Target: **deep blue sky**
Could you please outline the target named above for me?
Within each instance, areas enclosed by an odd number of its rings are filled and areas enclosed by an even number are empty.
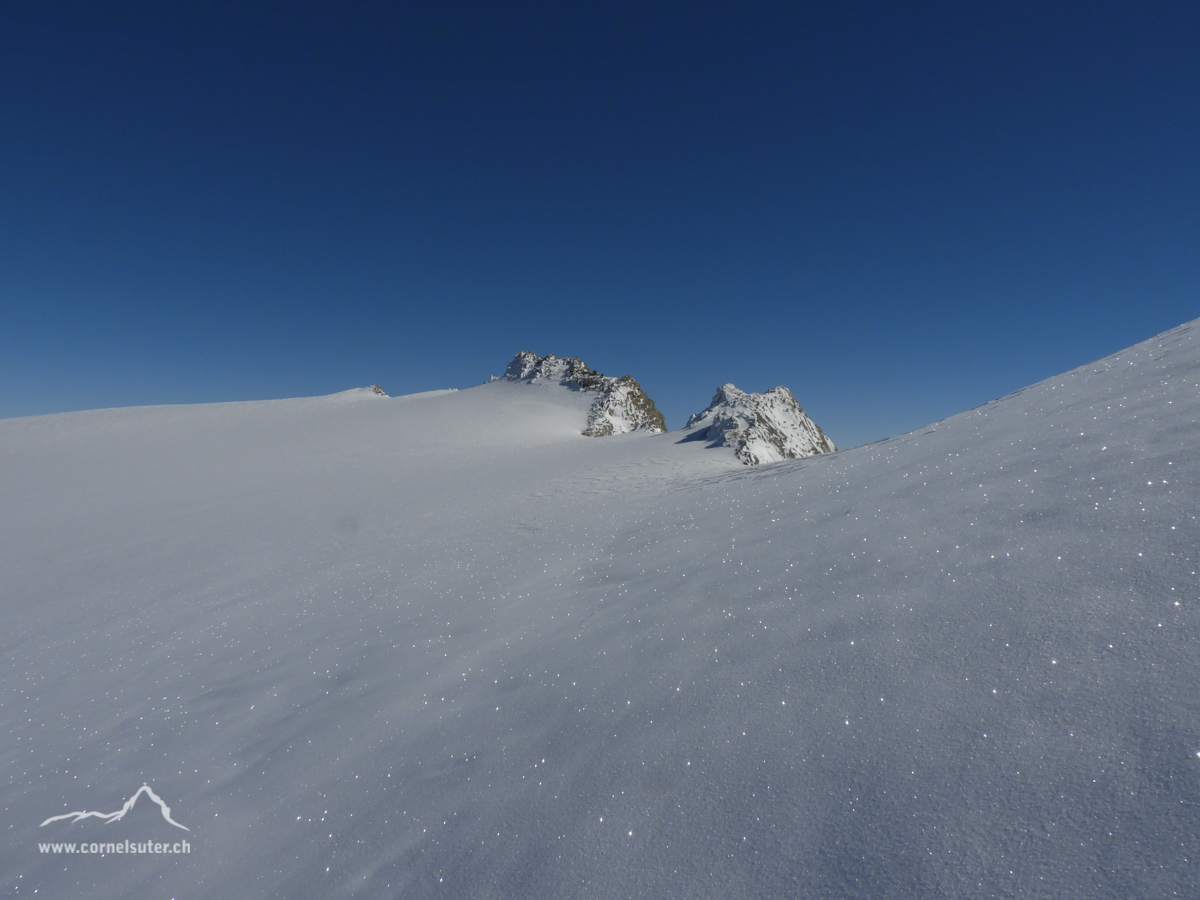
[[[812,3],[106,2],[6,4],[0,14],[0,417],[95,407],[312,395],[377,382],[394,394],[480,383],[521,349],[580,356],[600,372],[637,376],[676,428],[726,380],[753,391],[785,383],[842,447],[909,430],[1101,356],[1200,314],[1200,6],[1188,3]]]

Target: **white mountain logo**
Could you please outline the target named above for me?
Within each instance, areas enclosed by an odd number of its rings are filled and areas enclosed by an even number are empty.
[[[41,827],[56,821],[67,819],[77,822],[85,818],[94,817],[103,819],[107,825],[123,818],[133,807],[140,796],[144,793],[155,803],[160,807],[164,819],[171,824],[184,830],[191,830],[171,818],[170,807],[145,783],[135,794],[128,799],[120,810],[110,813],[87,811],[74,812],[52,817],[41,823]]]

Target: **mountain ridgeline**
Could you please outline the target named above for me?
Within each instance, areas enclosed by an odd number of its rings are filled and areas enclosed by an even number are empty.
[[[708,408],[690,417],[685,428],[691,432],[684,440],[709,440],[712,446],[730,446],[741,463],[752,465],[833,452],[837,448],[813,422],[785,386],[761,393],[744,392],[729,382],[719,387]],[[597,394],[588,412],[586,436],[598,437],[640,431],[658,435],[667,431],[664,417],[637,381],[630,376],[610,377],[594,371],[577,357],[540,356],[530,351],[520,351],[508,366],[503,377],[513,382],[562,384],[573,389]]]
[[[577,390],[597,394],[588,412],[587,426],[583,433],[588,436],[599,437],[641,430],[653,434],[667,432],[664,417],[637,381],[630,376],[610,377],[594,371],[577,357],[560,358],[553,355],[541,357],[531,351],[521,351],[508,366],[504,378],[516,382],[542,382],[557,383]]]

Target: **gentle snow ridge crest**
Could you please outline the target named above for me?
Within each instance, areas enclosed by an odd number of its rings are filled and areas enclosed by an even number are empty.
[[[719,387],[711,403],[705,410],[690,417],[686,427],[700,429],[696,434],[712,441],[718,446],[733,446],[737,458],[748,465],[805,457],[836,451],[836,446],[824,434],[820,427],[810,419],[788,389],[781,386],[762,393],[743,392],[730,382]]]
[[[504,378],[510,381],[534,383],[558,383],[578,390],[598,393],[588,412],[588,425],[583,433],[588,436],[604,436],[641,430],[654,434],[667,431],[664,417],[636,380],[630,376],[611,377],[593,371],[577,357],[560,358],[553,355],[541,357],[530,351],[520,351],[506,369]]]

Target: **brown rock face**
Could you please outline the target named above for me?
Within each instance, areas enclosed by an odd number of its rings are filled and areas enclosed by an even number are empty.
[[[610,377],[594,371],[577,357],[560,358],[552,355],[541,357],[529,351],[521,351],[508,366],[504,377],[509,381],[553,382],[597,395],[589,411],[585,435],[596,437],[642,430],[652,433],[664,433],[666,429],[664,417],[637,381],[630,376]]]

